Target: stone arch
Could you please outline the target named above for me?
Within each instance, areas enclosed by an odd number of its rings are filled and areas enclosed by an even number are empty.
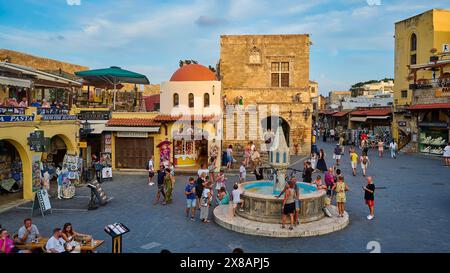
[[[280,122],[283,129],[287,145],[290,147],[290,125],[286,120],[286,119],[280,116],[275,115],[271,115],[261,120],[261,127],[264,133],[269,127],[275,135],[276,134],[278,127],[279,122]]]
[[[1,141],[6,141],[10,143],[17,151],[19,155],[20,159],[22,163],[23,187],[23,198],[26,199],[30,200],[33,198],[32,191],[32,177],[31,160],[31,156],[30,156],[28,147],[24,147],[20,142],[13,137],[3,137],[5,138],[0,138]]]
[[[47,136],[51,139],[55,137],[57,137],[61,138],[64,142],[67,148],[67,153],[72,154],[78,154],[77,148],[77,144],[72,142],[69,137],[63,134],[55,134],[53,135],[52,135]]]

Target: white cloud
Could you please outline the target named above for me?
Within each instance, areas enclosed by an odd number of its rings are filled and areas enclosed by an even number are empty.
[[[79,5],[77,6],[81,5],[81,0],[66,0],[67,4],[72,6],[75,5]]]

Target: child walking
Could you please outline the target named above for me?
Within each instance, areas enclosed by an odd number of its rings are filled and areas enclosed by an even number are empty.
[[[211,191],[212,183],[209,181],[207,182],[202,194],[200,208],[200,220],[204,223],[209,223],[210,221],[209,219],[208,221],[209,208],[211,203],[212,193]]]
[[[244,200],[241,200],[241,194],[244,192],[240,190],[238,184],[234,184],[232,193],[233,209],[233,216],[236,216],[236,210],[239,204],[240,204],[239,212],[240,211],[244,211],[243,208],[244,204]]]
[[[346,198],[346,193],[349,189],[348,185],[345,183],[342,176],[340,176],[337,183],[333,186],[332,191],[333,189],[336,193],[336,199],[339,217],[344,217]]]

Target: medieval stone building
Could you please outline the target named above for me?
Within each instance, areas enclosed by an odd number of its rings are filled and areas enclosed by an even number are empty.
[[[309,34],[301,35],[221,35],[221,44],[220,61],[218,70],[222,84],[222,91],[224,111],[223,126],[223,148],[232,145],[237,154],[241,155],[243,146],[250,141],[254,142],[260,151],[264,151],[267,146],[265,142],[270,135],[275,136],[279,123],[283,128],[288,145],[292,154],[306,155],[310,153],[311,141],[312,108],[309,83],[309,54],[310,43]]]

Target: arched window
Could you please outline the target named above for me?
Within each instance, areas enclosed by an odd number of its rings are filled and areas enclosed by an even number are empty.
[[[194,97],[193,93],[189,93],[188,98],[188,103],[190,108],[193,108],[194,106]]]
[[[178,93],[175,93],[173,96],[173,106],[175,107],[179,105],[179,97]]]
[[[210,105],[210,98],[209,93],[205,93],[204,96],[204,107],[209,107]]]
[[[411,44],[411,51],[416,51],[417,49],[417,38],[416,34],[413,33],[411,36],[411,40],[410,38]]]

